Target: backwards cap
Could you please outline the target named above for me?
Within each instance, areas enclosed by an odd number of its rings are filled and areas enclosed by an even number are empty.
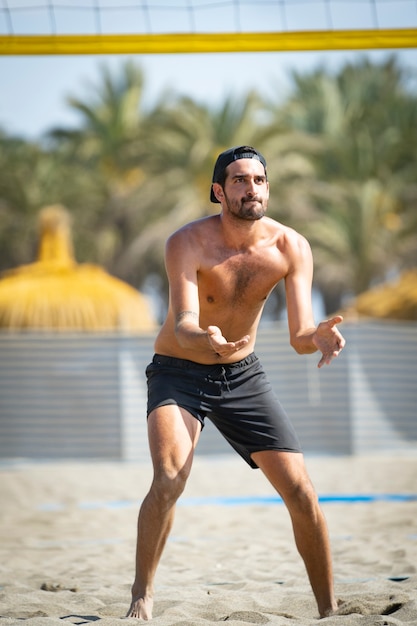
[[[213,174],[212,183],[219,183],[223,184],[225,179],[225,171],[228,165],[236,160],[250,158],[256,159],[260,161],[264,167],[266,173],[266,161],[262,154],[252,147],[248,146],[240,146],[238,147],[230,148],[219,155],[216,161]],[[210,200],[214,203],[219,203],[213,191],[213,187],[211,187],[210,196]]]

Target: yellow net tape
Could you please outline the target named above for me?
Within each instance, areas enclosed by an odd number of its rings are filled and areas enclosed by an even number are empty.
[[[63,55],[118,54],[162,54],[187,53],[253,52],[335,50],[417,48],[417,28],[410,29],[395,29],[320,31],[286,32],[187,34],[160,34],[146,35],[142,34],[98,35],[0,35],[0,55]]]

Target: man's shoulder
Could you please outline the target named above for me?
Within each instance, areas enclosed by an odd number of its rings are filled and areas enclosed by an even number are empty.
[[[202,232],[205,233],[210,229],[215,227],[219,218],[217,214],[212,216],[206,216],[189,222],[185,224],[179,228],[170,235],[170,239],[177,238],[181,238],[185,235],[188,236],[193,233],[198,234]]]
[[[276,246],[280,252],[282,254],[290,260],[303,257],[306,255],[310,255],[310,245],[306,237],[293,228],[280,223],[274,220],[271,220],[268,227],[270,228]]]
[[[293,228],[289,226],[283,224],[269,217],[264,217],[265,225],[270,232],[276,235],[277,239],[281,239],[286,242],[290,244],[295,244],[301,241],[306,241],[306,238],[300,233]]]

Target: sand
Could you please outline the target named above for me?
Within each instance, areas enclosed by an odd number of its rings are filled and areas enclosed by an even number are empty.
[[[417,625],[417,499],[387,498],[387,494],[410,495],[417,494],[417,454],[306,459],[310,474],[320,496],[331,496],[322,505],[328,521],[333,553],[337,597],[345,601],[345,614],[318,621],[317,608],[301,561],[295,549],[288,514],[259,470],[252,470],[236,456],[197,457],[187,488],[178,506],[175,525],[157,574],[154,618],[151,623],[157,626],[210,626],[224,621],[232,626],[258,624],[286,626],[320,624],[331,626]],[[138,506],[147,490],[151,476],[151,465],[98,462],[33,463],[18,461],[0,465],[0,625],[59,626],[66,624],[99,624],[103,626],[138,624],[136,619],[123,619],[129,605],[134,562],[135,530]]]

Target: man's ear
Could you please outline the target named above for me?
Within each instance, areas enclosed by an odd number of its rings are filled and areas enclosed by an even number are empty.
[[[213,183],[212,186],[213,192],[218,201],[221,202],[224,198],[224,194],[222,186],[218,183]]]

